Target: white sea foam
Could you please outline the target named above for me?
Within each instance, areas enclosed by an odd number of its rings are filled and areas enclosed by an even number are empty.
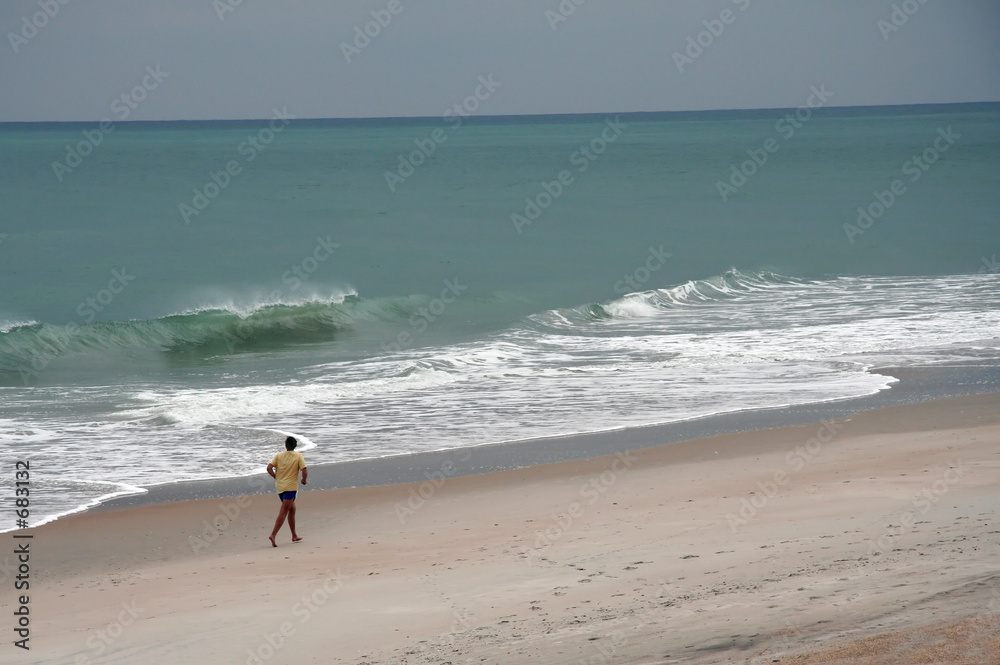
[[[64,517],[81,512],[115,498],[145,493],[149,490],[127,484],[102,481],[77,481],[71,478],[63,478],[48,487],[44,483],[40,484],[36,479],[30,487],[35,496],[52,494],[54,489],[58,491],[58,497],[51,512],[38,512],[36,501],[31,504],[34,509],[28,519],[28,523],[31,528],[38,527]],[[19,530],[13,520],[10,524],[0,523],[0,533]]]
[[[135,399],[150,403],[147,407],[124,410],[115,415],[120,420],[134,420],[161,419],[168,422],[189,425],[254,421],[263,417],[279,415],[289,416],[314,410],[323,405],[333,404],[343,399],[372,398],[396,392],[415,391],[441,385],[456,380],[456,376],[425,367],[414,367],[414,371],[400,376],[384,376],[355,381],[333,383],[318,380],[306,382],[210,389],[146,390],[133,395]]]
[[[605,306],[605,310],[616,317],[641,318],[651,318],[661,315],[662,311],[655,306],[642,294],[634,294],[612,302]]]
[[[249,294],[232,295],[217,289],[208,290],[192,299],[196,302],[180,309],[175,315],[191,315],[215,311],[224,311],[246,318],[266,308],[278,306],[294,307],[316,303],[323,304],[341,304],[349,297],[359,295],[353,286],[339,286],[323,289],[310,284],[294,294],[287,294],[282,291],[268,291],[263,289]]]
[[[720,413],[845,399],[886,390],[896,379],[866,371],[873,366],[927,364],[997,358],[1000,323],[1000,276],[959,276],[936,278],[842,278],[815,283],[747,276],[703,281],[683,294],[670,290],[631,294],[602,306],[604,314],[594,317],[587,308],[541,313],[510,329],[458,344],[417,347],[391,354],[323,362],[270,377],[219,375],[201,385],[123,385],[77,391],[5,389],[6,405],[0,404],[0,452],[13,460],[26,440],[39,464],[62,473],[122,484],[121,492],[166,482],[259,473],[286,435],[294,433],[314,464],[679,421]],[[65,497],[39,494],[38,509],[53,515],[71,510],[108,493],[95,486],[79,501],[80,484]],[[190,465],[191,449],[198,449],[199,465]],[[96,416],[97,404],[116,405]],[[12,417],[14,413],[33,413],[32,419]]]
[[[7,333],[18,328],[29,326],[38,325],[38,322],[34,320],[12,320],[0,318],[0,333]]]

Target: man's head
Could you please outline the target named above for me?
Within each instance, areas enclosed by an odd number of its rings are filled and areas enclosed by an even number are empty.
[[[297,444],[297,440],[293,436],[288,436],[285,441],[285,447],[288,452],[294,450]]]

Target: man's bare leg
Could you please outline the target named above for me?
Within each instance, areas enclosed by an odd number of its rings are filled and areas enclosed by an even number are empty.
[[[302,540],[296,532],[295,518],[296,508],[293,500],[288,512],[288,521],[289,525],[292,535],[292,542],[298,542]]]
[[[283,500],[272,533],[269,537],[269,539],[273,547],[277,547],[275,540],[277,534],[284,522],[291,508],[294,509],[293,500]]]

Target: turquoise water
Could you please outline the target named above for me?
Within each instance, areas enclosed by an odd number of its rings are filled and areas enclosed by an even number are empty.
[[[305,438],[314,463],[686,419],[723,411],[846,398],[885,389],[892,380],[865,372],[870,366],[995,357],[1000,316],[1000,106],[829,109],[790,123],[786,111],[481,119],[462,124],[422,120],[118,124],[109,134],[85,124],[0,125],[0,447],[8,459],[30,456],[41,468],[37,517],[65,512],[111,492],[199,477],[258,472],[285,431]],[[178,467],[194,442],[206,451],[206,468]]]

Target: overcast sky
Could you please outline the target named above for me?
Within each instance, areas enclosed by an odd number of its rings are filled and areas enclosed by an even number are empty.
[[[478,78],[491,76],[500,85],[478,109],[480,115],[794,107],[805,103],[811,86],[827,86],[834,105],[870,105],[1000,100],[1000,2],[993,0],[702,0],[571,0],[397,0],[306,0],[68,0],[1,0],[0,5],[0,121],[122,119],[111,103],[145,81],[148,89],[135,92],[127,120],[263,118],[282,106],[297,117],[437,116],[475,92]],[[373,11],[388,24],[366,26],[378,36],[355,43],[356,31],[374,20]],[[146,67],[166,75],[151,79]]]

